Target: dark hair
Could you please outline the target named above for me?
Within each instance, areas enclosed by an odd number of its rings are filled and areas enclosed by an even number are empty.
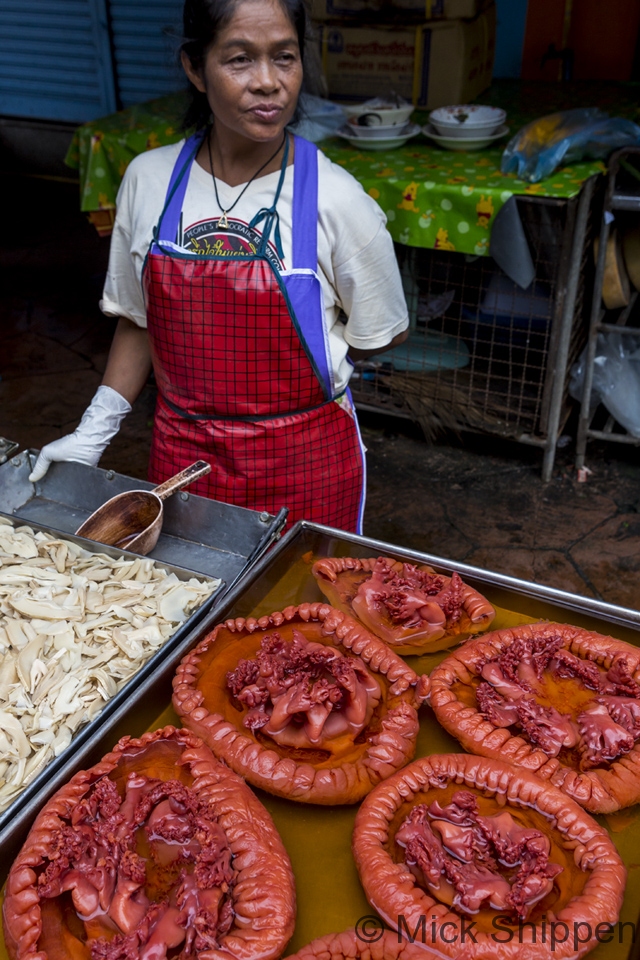
[[[243,0],[185,0],[183,11],[183,38],[179,50],[185,53],[195,69],[202,69],[208,48],[215,40],[218,32],[230,22],[237,6]],[[193,84],[189,83],[189,102],[183,121],[183,129],[202,129],[209,124],[211,117],[211,110],[205,94],[197,90]],[[305,42],[307,31],[307,13],[304,0],[278,0],[296,30],[301,56],[304,65]]]

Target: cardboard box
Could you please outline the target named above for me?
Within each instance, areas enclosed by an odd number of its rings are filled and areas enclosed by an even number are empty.
[[[495,49],[496,12],[494,3],[487,10],[472,20],[434,21],[414,27],[402,27],[374,25],[360,26],[350,23],[323,24],[319,27],[323,69],[331,99],[355,102],[377,96],[386,96],[393,92],[417,105],[431,109],[452,104],[469,102],[477,97],[491,82]]]
[[[424,20],[474,18],[489,5],[489,0],[311,0],[311,14],[313,19],[322,21],[334,18],[363,16],[370,20],[390,19],[399,11],[408,12]]]
[[[395,9],[414,12],[427,19],[473,19],[491,4],[486,0],[389,0],[391,7]]]

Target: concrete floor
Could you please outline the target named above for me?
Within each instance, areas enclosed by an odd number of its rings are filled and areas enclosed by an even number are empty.
[[[540,480],[541,451],[484,437],[452,438],[427,446],[417,426],[367,413],[360,417],[368,453],[368,496],[364,533],[379,539],[640,610],[640,466],[637,449],[611,445],[589,445],[588,460],[592,473],[587,484],[576,483],[572,446],[560,451],[552,481],[544,486]],[[97,309],[108,255],[108,240],[101,239],[79,210],[76,186],[17,177],[4,179],[5,196],[13,196],[13,219],[4,218],[0,231],[0,318],[2,333],[0,400],[0,434],[20,442],[21,448],[39,446],[73,429],[100,382],[114,326]],[[101,465],[132,476],[145,477],[155,390],[149,384],[102,459]]]

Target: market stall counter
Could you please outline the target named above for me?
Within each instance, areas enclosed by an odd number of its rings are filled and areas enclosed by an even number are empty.
[[[102,727],[0,834],[3,853],[2,881],[25,838],[34,816],[51,794],[79,770],[88,768],[108,752],[122,735],[140,736],[146,731],[181,723],[171,705],[172,683],[178,664],[220,623],[245,623],[247,618],[266,618],[274,611],[306,609],[324,598],[312,573],[314,563],[323,558],[368,558],[382,556],[414,564],[427,563],[440,574],[452,574],[454,567],[447,560],[301,521],[235,585],[219,607],[198,624]],[[365,897],[351,852],[351,837],[357,810],[356,805],[322,806],[294,802],[259,790],[255,791],[270,813],[288,852],[296,879],[298,917],[289,952],[297,950],[316,938],[354,927],[365,937],[383,930]],[[613,635],[638,647],[640,613],[457,563],[454,568],[466,583],[487,598],[497,613],[491,629],[503,629],[545,619]],[[616,927],[614,939],[592,951],[593,960],[635,957],[632,933],[639,916],[640,878],[637,867],[640,850],[640,823],[633,808],[599,818],[599,822],[608,832],[629,872],[620,919],[626,926]],[[421,708],[416,756],[462,753],[459,743],[439,725],[429,707]],[[406,659],[406,665],[420,675],[430,673],[451,651],[443,650]]]
[[[506,139],[486,150],[460,153],[435,146],[424,135],[400,148],[376,152],[355,149],[332,137],[320,144],[329,157],[351,173],[387,214],[389,231],[396,242],[412,247],[443,250],[475,255],[488,255],[491,229],[499,211],[513,195],[566,201],[578,195],[585,181],[606,169],[600,161],[587,161],[564,167],[539,183],[529,184],[499,170]],[[118,186],[130,161],[140,153],[178,141],[185,135],[181,127],[186,101],[184,93],[173,93],[77,127],[64,162],[80,174],[80,205],[101,233],[108,235],[112,226]],[[511,134],[539,115],[589,103],[609,105],[629,116],[635,112],[634,96],[619,85],[567,84],[496,82],[482,96],[480,101],[505,109]],[[428,113],[418,110],[413,114],[418,122],[425,125]]]

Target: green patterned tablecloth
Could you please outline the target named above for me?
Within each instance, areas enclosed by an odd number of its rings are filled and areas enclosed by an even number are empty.
[[[85,124],[77,128],[65,159],[66,165],[79,171],[81,198],[81,211],[114,209],[116,196],[121,180],[128,165],[133,158],[142,152],[178,141],[183,137],[181,122],[185,107],[185,93],[176,93],[147,102]]]
[[[507,138],[497,147],[467,154],[441,150],[421,135],[408,142],[404,147],[383,152],[356,150],[337,138],[326,139],[319,145],[334,162],[346,167],[385,211],[393,239],[411,246],[445,249],[480,255],[487,253],[491,226],[499,210],[512,194],[567,198],[575,196],[587,178],[604,170],[602,162],[582,162],[556,171],[549,179],[532,185],[500,172],[500,160]],[[180,124],[185,102],[182,92],[151,101],[81,126],[76,131],[65,162],[79,171],[82,211],[113,210],[120,180],[130,160],[141,152],[179,140],[182,136]],[[480,100],[503,107],[508,111],[507,121],[513,134],[534,117],[574,106],[602,106],[610,112],[639,120],[637,85],[594,84],[588,83],[557,84],[496,81]],[[418,123],[426,123],[426,114],[415,114]]]
[[[555,176],[536,184],[528,184],[500,172],[502,147],[467,153],[446,151],[432,146],[420,136],[402,148],[383,152],[359,152],[327,141],[321,145],[331,159],[348,169],[385,211],[393,239],[410,246],[451,250],[480,255],[488,253],[490,229],[497,212],[513,194],[568,198],[576,195],[587,178],[605,169],[601,163],[580,163],[556,172]]]

